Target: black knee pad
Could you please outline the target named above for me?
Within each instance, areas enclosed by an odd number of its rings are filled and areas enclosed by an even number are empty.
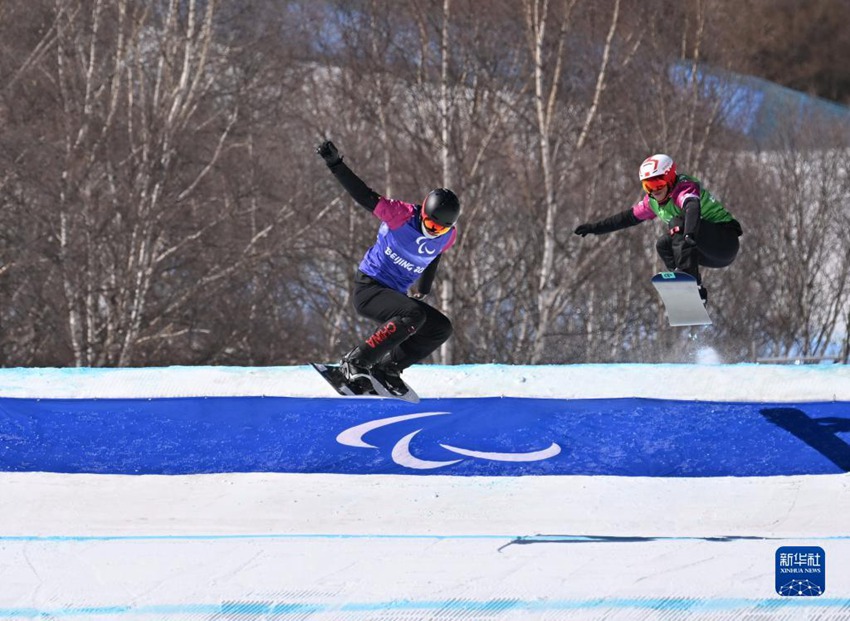
[[[390,320],[394,322],[400,330],[409,336],[418,331],[425,323],[427,319],[427,315],[425,311],[419,308],[417,308],[395,317]]]

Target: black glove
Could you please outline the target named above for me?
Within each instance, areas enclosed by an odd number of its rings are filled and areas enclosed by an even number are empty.
[[[428,293],[419,291],[418,286],[418,282],[415,282],[408,288],[407,293],[408,297],[418,300],[422,300],[426,297]]]
[[[329,140],[323,142],[317,147],[316,151],[324,160],[328,167],[332,167],[342,162],[343,159],[335,145]]]
[[[584,237],[589,234],[596,234],[596,225],[591,223],[584,223],[575,228],[574,234]]]

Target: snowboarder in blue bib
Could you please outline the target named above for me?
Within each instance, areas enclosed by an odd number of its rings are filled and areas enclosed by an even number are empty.
[[[442,254],[454,244],[458,235],[456,225],[461,209],[457,196],[450,190],[443,188],[431,190],[420,205],[382,197],[370,188],[347,166],[335,145],[330,141],[324,141],[317,147],[317,152],[342,186],[358,204],[381,220],[375,244],[365,252],[355,277],[353,304],[358,313],[381,324],[372,334],[343,357],[339,365],[348,381],[368,380],[367,375],[379,372],[391,386],[397,386],[402,370],[428,356],[452,335],[452,323],[444,314],[423,301],[431,289]]]
[[[713,195],[702,186],[699,180],[685,174],[677,174],[675,162],[668,155],[656,154],[644,160],[639,169],[639,177],[645,194],[642,199],[621,213],[593,223],[584,223],[575,228],[574,233],[583,237],[589,234],[601,235],[636,225],[643,221],[658,218],[664,222],[666,231],[656,242],[656,251],[669,271],[681,270],[696,278],[701,298],[706,302],[707,292],[702,283],[699,267],[720,268],[730,265],[736,257],[739,249],[739,238],[742,234],[742,227]]]

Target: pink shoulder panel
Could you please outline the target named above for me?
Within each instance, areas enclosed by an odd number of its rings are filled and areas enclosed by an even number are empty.
[[[391,230],[397,229],[404,225],[413,215],[415,211],[415,205],[398,200],[381,197],[373,213],[377,217],[386,223]]]
[[[649,204],[649,196],[647,195],[640,201],[639,201],[632,206],[633,213],[637,219],[642,221],[647,220],[654,219],[656,215],[651,208]]]

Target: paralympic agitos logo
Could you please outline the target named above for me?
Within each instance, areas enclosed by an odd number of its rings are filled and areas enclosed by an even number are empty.
[[[450,412],[422,412],[379,419],[360,424],[345,430],[336,437],[337,442],[346,446],[369,449],[378,449],[377,446],[368,443],[362,438],[370,432],[397,423],[426,417],[450,415]],[[546,449],[528,452],[494,452],[482,451],[439,443],[440,447],[449,452],[468,458],[505,462],[528,462],[546,460],[561,453],[561,447],[553,441]],[[420,428],[406,435],[397,441],[393,447],[391,455],[394,462],[403,467],[420,470],[440,468],[459,463],[463,459],[437,460],[428,460],[417,457],[411,453],[411,441],[424,429]]]
[[[430,238],[423,236],[419,236],[416,241],[418,245],[418,253],[422,254],[435,255],[436,250],[430,248],[426,245]]]

